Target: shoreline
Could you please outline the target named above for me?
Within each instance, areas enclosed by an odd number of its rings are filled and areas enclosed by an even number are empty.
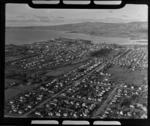
[[[11,32],[9,31],[7,32],[6,30],[5,43],[6,45],[10,44],[19,45],[28,44],[32,44],[38,42],[43,42],[58,38],[62,38],[77,39],[89,40],[93,43],[96,44],[100,43],[115,44],[122,45],[133,44],[137,44],[139,45],[144,44],[144,45],[148,43],[141,43],[136,41],[138,41],[147,40],[143,39],[134,40],[128,37],[107,37],[101,36],[91,35],[80,33],[68,33],[68,31],[64,31],[50,30],[41,30],[31,29],[29,30],[12,30]]]

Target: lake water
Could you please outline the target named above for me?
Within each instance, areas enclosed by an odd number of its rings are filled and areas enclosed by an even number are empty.
[[[113,43],[122,45],[135,44],[148,44],[146,43],[140,43],[135,41],[137,40],[131,40],[128,38],[110,37],[102,37],[98,36],[88,35],[77,33],[68,33],[64,31],[45,30],[43,29],[6,29],[5,42],[7,44],[15,44],[19,45],[23,44],[27,44],[35,42],[39,42],[45,40],[43,41],[49,40],[55,38],[63,37],[66,38],[77,39],[75,38],[81,39],[90,40],[95,43],[104,43],[102,42],[109,43]]]

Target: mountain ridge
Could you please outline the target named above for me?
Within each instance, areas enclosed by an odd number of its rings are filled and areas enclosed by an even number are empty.
[[[146,22],[137,22],[119,23],[114,23],[96,22],[81,22],[83,23],[65,24],[61,25],[47,26],[36,26],[20,27],[14,28],[33,29],[39,29],[50,30],[54,30],[65,31],[71,33],[80,33],[85,34],[98,36],[111,37],[128,37],[132,39],[147,39],[148,37],[148,23]],[[15,27],[6,27],[6,29],[12,29]]]

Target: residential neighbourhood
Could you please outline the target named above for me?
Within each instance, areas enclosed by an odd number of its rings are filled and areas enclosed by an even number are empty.
[[[61,38],[57,38],[47,41],[24,45],[15,47],[18,52],[12,49],[14,45],[6,45],[5,50],[7,58],[14,56],[16,60],[5,61],[5,117],[12,117],[47,118],[98,118],[103,119],[108,118],[131,119],[143,119],[147,118],[147,100],[148,86],[147,82],[148,60],[148,55],[147,46],[143,45],[139,46],[108,44],[103,43],[101,44],[94,44],[88,40]],[[10,92],[15,92],[11,97]]]

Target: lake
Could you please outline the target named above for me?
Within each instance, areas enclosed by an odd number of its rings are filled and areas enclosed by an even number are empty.
[[[113,43],[122,45],[137,44],[148,44],[146,43],[140,43],[135,41],[140,41],[138,40],[131,40],[128,38],[110,37],[104,37],[89,35],[77,33],[68,33],[64,31],[45,30],[43,29],[32,29],[16,28],[17,29],[13,28],[11,29],[6,29],[5,39],[5,43],[8,44],[14,44],[18,45],[25,44],[30,44],[34,42],[39,42],[45,40],[43,41],[49,40],[55,38],[64,37],[62,38],[78,39],[76,38],[81,39],[90,40],[94,43],[104,43],[104,42],[109,44]]]

